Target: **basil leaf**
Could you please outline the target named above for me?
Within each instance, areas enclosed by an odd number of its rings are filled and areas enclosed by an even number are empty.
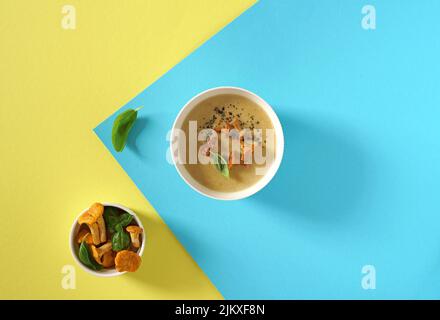
[[[119,115],[118,115],[113,124],[112,133],[112,143],[114,148],[117,152],[121,152],[124,148],[126,144],[129,133],[133,126],[137,118],[137,113],[140,108],[134,109],[130,109],[126,110]]]
[[[118,208],[107,206],[106,206],[104,210],[104,214],[103,214],[106,225],[107,230],[111,233],[115,233],[115,226],[119,223],[120,219],[120,212],[121,212]]]
[[[112,238],[112,247],[113,251],[119,251],[127,249],[130,245],[130,238],[128,234],[124,231],[122,226],[119,223],[116,227],[116,231]]]
[[[82,241],[79,250],[79,258],[82,263],[93,270],[97,271],[102,269],[102,266],[97,263],[91,256],[90,252],[87,245],[84,241]]]
[[[215,167],[224,177],[229,178],[229,170],[227,161],[221,156],[223,155],[214,152],[210,152],[211,156],[214,162],[213,163]]]
[[[131,214],[127,213],[123,213],[119,218],[118,226],[119,224],[121,227],[125,227],[129,225],[131,222],[133,218],[133,216]]]
[[[120,224],[123,228],[124,227],[130,224],[133,218],[133,217],[130,213],[124,212],[117,208],[113,207],[105,207],[104,212],[104,219],[106,223],[106,227],[107,229],[110,233],[114,233],[116,230],[116,226]]]

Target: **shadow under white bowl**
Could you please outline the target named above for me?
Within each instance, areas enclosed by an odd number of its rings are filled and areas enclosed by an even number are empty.
[[[76,240],[76,237],[78,233],[80,226],[78,223],[78,218],[90,208],[87,208],[82,211],[75,220],[72,226],[70,234],[70,247],[73,257],[77,264],[87,272],[93,275],[101,277],[112,277],[121,275],[127,272],[119,272],[114,268],[104,268],[98,271],[93,270],[84,265],[79,259],[78,254],[79,249],[79,245]],[[142,228],[142,240],[141,247],[137,250],[138,255],[142,257],[146,241],[145,230],[140,220],[134,212],[128,208],[122,205],[114,203],[101,203],[106,207],[115,207],[120,209],[132,215],[134,220],[138,226]]]
[[[172,154],[173,163],[177,171],[184,181],[192,188],[205,196],[219,200],[239,200],[250,196],[259,191],[267,185],[275,175],[281,163],[284,150],[284,137],[281,124],[276,114],[270,105],[260,97],[254,93],[242,88],[236,87],[216,87],[202,92],[194,97],[182,108],[177,116],[172,128],[172,132],[177,129],[182,129],[185,120],[190,112],[203,101],[217,95],[237,95],[248,99],[260,106],[266,113],[269,117],[273,125],[275,132],[275,159],[263,177],[251,186],[242,190],[233,192],[221,192],[210,189],[196,181],[187,170],[184,164],[178,163],[176,154]],[[170,146],[170,150],[173,150],[173,142],[171,138]],[[175,135],[172,133],[172,137]]]

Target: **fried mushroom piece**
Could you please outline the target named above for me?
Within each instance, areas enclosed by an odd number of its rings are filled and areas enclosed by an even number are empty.
[[[118,272],[122,272],[126,271],[131,272],[135,272],[139,267],[141,263],[141,259],[139,255],[136,253],[132,251],[126,250],[121,250],[123,251],[119,251],[116,255],[115,262],[116,269]]]
[[[92,216],[96,217],[96,222],[98,223],[99,231],[100,242],[102,243],[106,242],[106,237],[107,237],[106,233],[106,229],[105,222],[103,216],[104,210],[104,206],[100,203],[95,203],[89,208],[89,212]]]
[[[104,206],[99,203],[94,203],[88,210],[79,217],[78,222],[80,224],[88,224],[92,238],[95,245],[97,245],[106,241],[106,231],[104,219],[103,220]]]
[[[135,226],[134,225],[126,227],[126,231],[129,232],[132,244],[134,248],[139,248],[140,246],[140,238],[139,240],[140,235],[143,231],[143,229],[138,226]]]
[[[91,236],[92,236],[93,244],[98,245],[102,242],[100,242],[99,227],[97,223],[94,223],[89,225]]]
[[[99,247],[94,246],[96,245],[92,245],[90,246],[92,253],[93,257],[97,263],[103,265],[103,256],[108,253],[112,253],[112,243],[110,242],[107,243]]]
[[[115,254],[113,251],[109,251],[109,252],[104,253],[102,257],[102,266],[106,268],[109,268],[114,266],[115,264]]]
[[[90,231],[86,229],[81,229],[78,234],[77,237],[77,243],[82,243],[80,242],[85,241],[88,245],[93,244],[93,240]]]

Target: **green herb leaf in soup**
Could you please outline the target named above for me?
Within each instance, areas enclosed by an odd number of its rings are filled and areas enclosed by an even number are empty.
[[[95,262],[93,258],[92,260],[87,244],[83,241],[82,240],[79,250],[79,260],[85,265],[95,271],[102,269],[102,266]]]
[[[116,227],[116,231],[112,238],[112,247],[113,251],[119,251],[127,249],[130,245],[130,236],[124,231],[122,226],[119,223]]]
[[[217,153],[212,152],[210,153],[213,160],[213,164],[215,167],[224,177],[229,178],[229,170],[227,161],[219,154]]]
[[[143,107],[140,107],[136,109],[130,109],[126,110],[119,115],[118,115],[113,124],[112,135],[112,143],[114,148],[117,152],[121,152],[124,148],[126,144],[129,134],[137,118],[137,112]]]

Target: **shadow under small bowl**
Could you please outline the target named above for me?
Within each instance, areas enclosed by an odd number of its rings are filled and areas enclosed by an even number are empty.
[[[70,247],[74,260],[87,272],[93,275],[101,277],[113,277],[121,275],[127,272],[119,272],[114,268],[104,268],[98,271],[93,270],[84,265],[79,259],[78,255],[79,249],[79,245],[77,242],[76,237],[80,228],[80,224],[78,222],[78,218],[89,209],[87,208],[82,211],[75,220],[72,226],[70,234]],[[142,240],[141,247],[137,250],[138,255],[142,257],[144,250],[146,239],[145,234],[145,230],[140,220],[134,212],[128,208],[122,205],[113,203],[101,203],[106,207],[114,207],[119,209],[132,215],[134,220],[139,227],[143,229],[141,240]]]

